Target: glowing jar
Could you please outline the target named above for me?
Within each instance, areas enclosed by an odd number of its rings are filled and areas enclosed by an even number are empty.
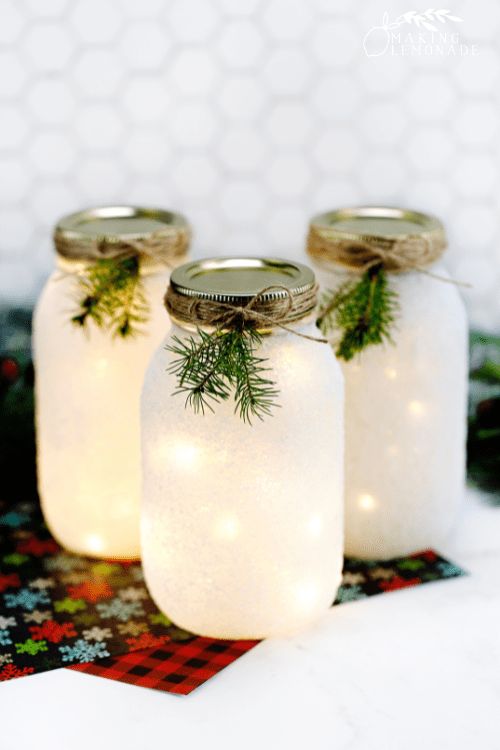
[[[142,501],[142,557],[146,583],[157,605],[179,626],[201,635],[231,639],[264,637],[294,632],[308,625],[332,605],[341,577],[343,545],[343,387],[341,371],[328,345],[311,341],[276,327],[266,329],[257,355],[266,359],[269,375],[279,389],[278,404],[271,416],[253,420],[251,426],[240,418],[231,399],[214,405],[214,412],[195,413],[176,392],[177,380],[168,370],[176,356],[166,349],[176,335],[179,339],[198,335],[189,315],[176,322],[153,358],[146,375],[142,399],[143,496]],[[292,300],[315,287],[314,275],[308,267],[285,261],[241,258],[207,260],[182,266],[172,273],[171,286],[188,300],[210,299],[223,303],[245,305],[260,291],[275,284],[285,288],[270,290],[261,299],[291,295]],[[311,306],[294,320],[293,331],[318,337],[314,324],[314,293]]]
[[[169,212],[120,206],[86,211],[63,218],[56,227],[57,266],[43,290],[35,310],[33,338],[35,369],[38,484],[43,513],[50,530],[61,544],[72,551],[93,556],[127,558],[139,556],[140,447],[139,404],[143,378],[149,359],[165,332],[165,319],[162,298],[170,267],[185,260],[189,234],[187,224],[181,216]],[[101,260],[129,252],[138,253],[140,286],[144,305],[144,321],[137,323],[137,334],[123,338],[107,327],[99,328],[92,319],[82,327],[71,322],[82,296],[81,284],[92,265]]]
[[[391,335],[393,343],[369,346],[350,361],[341,361],[346,385],[346,488],[345,492],[346,554],[363,558],[389,558],[439,546],[453,526],[464,490],[467,375],[467,325],[464,305],[455,284],[451,283],[441,261],[420,270],[388,274],[389,285],[397,293],[399,308]],[[421,241],[428,250],[436,243],[444,249],[446,244],[443,227],[437,219],[423,214],[395,209],[365,207],[357,209],[345,209],[318,216],[312,221],[309,246],[323,290],[334,290],[347,280],[359,278],[358,274],[328,259],[329,249],[336,258],[340,246],[350,254],[380,247],[396,254],[410,243]],[[311,240],[313,231],[321,238],[314,252]]]

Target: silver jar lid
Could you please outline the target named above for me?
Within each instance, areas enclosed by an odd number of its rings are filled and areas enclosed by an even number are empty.
[[[54,231],[54,241],[57,252],[64,257],[77,260],[92,260],[116,257],[128,251],[144,252],[145,255],[155,256],[160,260],[168,260],[185,255],[189,246],[190,234],[189,224],[182,215],[163,209],[122,205],[114,205],[91,208],[64,216],[58,222]]]

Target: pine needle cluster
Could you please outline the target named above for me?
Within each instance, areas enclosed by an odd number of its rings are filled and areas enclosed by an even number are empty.
[[[325,295],[321,305],[317,325],[325,336],[335,330],[339,336],[336,351],[337,356],[348,361],[369,346],[388,342],[392,343],[391,332],[399,308],[397,295],[390,287],[386,273],[381,265],[370,267],[357,281],[344,283],[334,293],[330,292]]]
[[[214,412],[213,405],[228,400],[233,393],[235,404],[235,410],[246,423],[251,424],[254,417],[261,420],[266,416],[270,416],[272,408],[276,406],[276,398],[278,394],[275,384],[268,376],[269,369],[266,365],[267,360],[256,355],[256,349],[261,343],[262,336],[253,328],[244,328],[240,330],[218,331],[207,333],[200,329],[197,338],[190,337],[183,340],[173,336],[173,343],[166,348],[177,356],[170,366],[168,371],[177,376],[177,389],[173,395],[182,394],[186,395],[186,405],[192,408],[195,412],[204,414],[206,409]]]
[[[110,330],[114,336],[125,338],[136,335],[141,324],[147,322],[149,310],[140,277],[139,260],[137,256],[119,258],[99,259],[91,264],[84,274],[79,277],[78,285],[81,298],[78,311],[71,317],[72,324],[84,328],[90,319],[95,323],[98,328]]]

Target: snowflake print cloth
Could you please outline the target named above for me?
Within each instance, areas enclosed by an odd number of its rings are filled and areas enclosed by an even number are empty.
[[[178,628],[156,608],[145,587],[140,562],[99,561],[71,554],[62,550],[49,534],[36,504],[25,503],[15,508],[6,508],[0,503],[0,682],[60,667],[65,667],[133,684],[180,694],[187,694],[256,645],[257,641],[221,641],[194,636]],[[462,569],[429,550],[407,558],[381,562],[345,560],[343,580],[334,605],[435,580],[455,577],[465,574]]]

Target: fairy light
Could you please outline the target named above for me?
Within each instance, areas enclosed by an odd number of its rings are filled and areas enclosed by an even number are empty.
[[[425,411],[425,405],[421,401],[417,400],[411,400],[408,404],[408,410],[412,415],[416,417],[420,417],[424,415]]]
[[[367,511],[371,511],[375,508],[377,504],[375,499],[372,495],[368,494],[362,494],[359,499],[359,506],[362,510]]]

